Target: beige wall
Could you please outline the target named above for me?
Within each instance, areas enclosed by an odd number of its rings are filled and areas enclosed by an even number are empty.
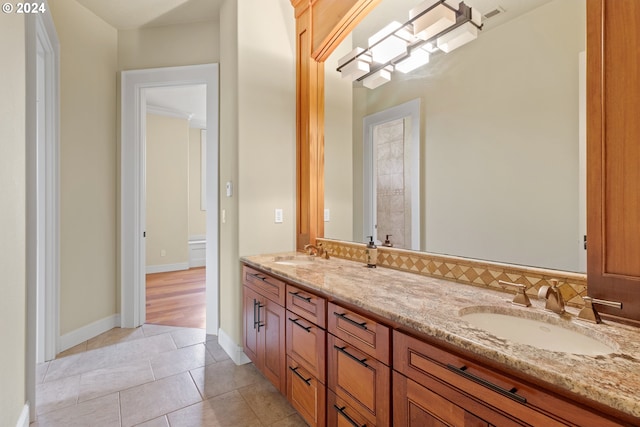
[[[126,70],[211,63],[219,62],[219,22],[205,22],[118,31],[118,54],[119,70]]]
[[[2,60],[2,77],[0,83],[0,133],[0,198],[2,205],[0,212],[0,234],[2,241],[0,248],[0,275],[2,282],[0,289],[0,337],[3,349],[0,354],[0,426],[16,426],[25,402],[26,290],[25,265],[25,222],[26,218],[25,187],[25,43],[24,16],[15,14],[0,14],[0,56]]]
[[[116,150],[116,101],[117,31],[73,0],[49,0],[50,6],[61,45],[60,161],[61,275],[60,306],[60,334],[64,334],[116,313],[116,187],[117,173]]]
[[[330,165],[325,176],[325,209],[330,209],[330,221],[325,223],[325,236],[345,240],[352,240],[354,235],[353,224],[353,178],[351,167],[353,160],[353,150],[352,146],[353,130],[352,111],[351,109],[353,94],[351,89],[353,85],[350,79],[342,79],[338,72],[327,72],[325,78],[325,164]],[[325,70],[333,71],[337,68],[338,60],[352,50],[351,36],[348,36],[332,54],[325,64]]]
[[[447,55],[434,56],[430,64],[418,70],[406,81],[391,82],[373,91],[366,89],[367,107],[354,121],[361,124],[362,117],[419,97],[422,101],[423,207],[423,245],[429,251],[516,263],[572,270],[578,270],[578,53],[584,49],[585,7],[583,0],[555,0],[502,26],[483,33],[473,42]],[[363,157],[354,155],[355,163]]]
[[[291,250],[295,248],[295,24],[292,6],[288,0],[251,0],[240,2],[228,0],[223,4],[221,16],[221,33],[226,35],[221,40],[221,85],[220,176],[221,208],[226,210],[227,224],[221,224],[221,328],[240,346],[242,338],[241,298],[238,256],[260,253]],[[224,196],[224,185],[227,180],[234,180],[235,192],[231,199]],[[283,209],[284,223],[274,224],[274,211],[277,207]]]
[[[206,233],[206,211],[201,210],[201,182],[202,176],[201,174],[205,172],[202,168],[201,143],[201,135],[202,129],[190,128],[189,133],[189,203],[188,210],[189,214],[188,225],[188,232],[189,238],[196,236],[204,236]]]
[[[146,145],[146,266],[182,264],[188,263],[188,233],[189,137],[189,123],[187,119],[147,114]]]

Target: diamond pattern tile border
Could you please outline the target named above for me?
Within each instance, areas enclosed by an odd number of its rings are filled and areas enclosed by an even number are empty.
[[[535,298],[541,286],[551,285],[550,280],[557,279],[561,285],[565,283],[569,286],[561,286],[560,290],[567,304],[576,307],[582,307],[584,303],[582,297],[587,295],[587,283],[585,274],[491,262],[405,250],[396,248],[378,247],[378,266],[454,281],[461,283],[513,293],[511,289],[506,289],[497,282],[501,280],[527,285],[527,294]],[[360,262],[366,262],[366,245],[357,243],[320,238],[318,240],[334,257]]]

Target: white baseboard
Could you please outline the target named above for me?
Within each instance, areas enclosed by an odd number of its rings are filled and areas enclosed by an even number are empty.
[[[29,410],[29,404],[27,401],[24,406],[20,416],[17,422],[16,427],[29,427],[30,416],[29,415],[30,411]]]
[[[158,265],[146,266],[146,274],[147,274],[176,271],[189,270],[189,265],[188,261],[183,263],[169,264],[162,265]]]
[[[237,365],[241,365],[246,364],[252,361],[244,354],[242,347],[237,345],[229,336],[229,335],[220,328],[218,331],[218,343],[225,351],[234,362]]]
[[[99,335],[116,327],[120,327],[120,314],[115,314],[87,325],[61,336],[58,345],[57,353],[59,353],[73,347]]]

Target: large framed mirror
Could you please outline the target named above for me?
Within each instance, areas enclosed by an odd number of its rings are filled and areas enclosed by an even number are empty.
[[[586,272],[586,254],[583,237],[586,233],[584,100],[586,0],[501,0],[468,0],[464,2],[484,14],[484,26],[477,39],[449,53],[432,54],[429,63],[407,74],[393,73],[391,81],[375,89],[364,88],[361,83],[342,78],[336,70],[338,60],[357,46],[366,47],[368,37],[393,20],[407,22],[409,13],[421,0],[383,0],[333,52],[325,64],[325,237],[360,242],[372,234],[382,243],[387,234],[399,237],[397,246],[416,249],[406,237],[406,222],[419,229],[419,251],[576,272]],[[366,155],[371,139],[365,137],[367,120],[411,102],[419,104],[418,124],[410,117],[396,124],[395,157]],[[380,176],[371,177],[370,170],[393,172],[403,182],[389,189],[396,196],[384,202],[384,194],[371,194],[372,182],[385,182]],[[410,208],[412,203],[418,205],[417,213],[397,215],[405,224],[382,225],[386,213]],[[418,148],[407,144],[418,131]],[[364,202],[377,196],[379,203]],[[399,158],[397,150],[406,150]]]

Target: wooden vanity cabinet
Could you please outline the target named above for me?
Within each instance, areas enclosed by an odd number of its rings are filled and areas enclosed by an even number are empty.
[[[329,390],[341,401],[335,404],[339,408],[329,405],[327,409],[330,418],[342,423],[361,418],[367,421],[362,425],[383,427],[390,425],[390,356],[390,331],[388,327],[362,315],[333,303],[328,303],[327,369],[327,382]]]
[[[272,383],[281,393],[286,394],[285,320],[284,295],[286,283],[244,265],[243,270],[243,305],[244,335],[243,340],[244,352],[255,365]]]
[[[287,396],[290,402],[311,427],[322,427],[326,425],[325,419],[326,415],[326,332],[324,328],[326,324],[326,299],[288,284],[286,288],[286,306],[287,310],[286,323],[287,374]]]
[[[487,367],[471,359],[454,354],[440,347],[395,330],[393,336],[394,383],[393,394],[394,426],[504,426],[571,426],[580,427],[589,426],[608,427],[628,425],[530,384]]]

